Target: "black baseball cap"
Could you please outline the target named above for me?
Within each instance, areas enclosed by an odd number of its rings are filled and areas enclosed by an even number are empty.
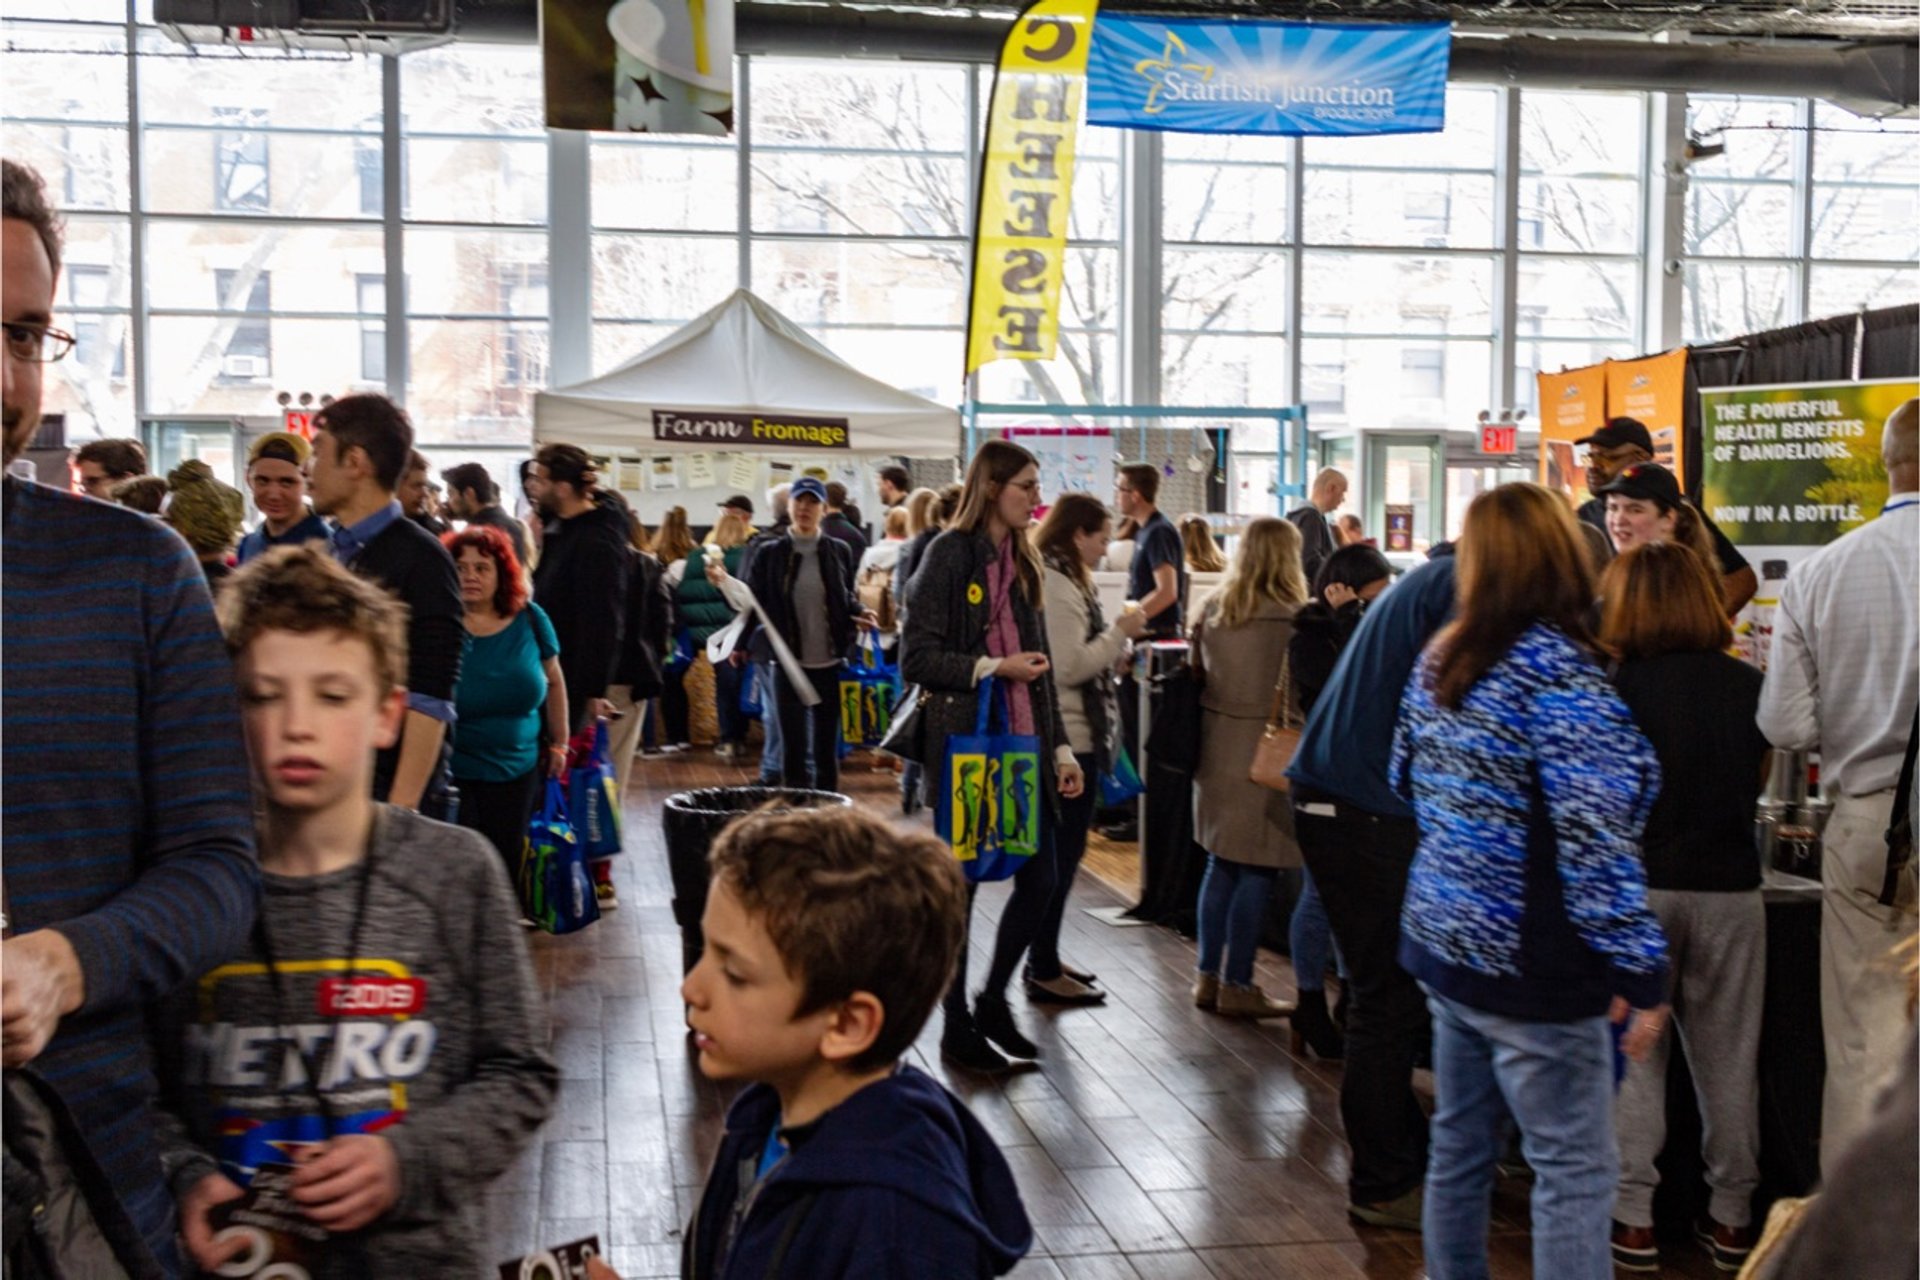
[[[1600,430],[1584,438],[1573,441],[1577,445],[1588,445],[1611,449],[1630,445],[1638,447],[1650,455],[1654,453],[1652,437],[1647,427],[1638,420],[1628,417],[1617,417],[1612,419]]]
[[[738,510],[750,518],[754,513],[754,506],[750,498],[743,494],[734,494],[719,504],[721,508]]]
[[[1615,494],[1654,502],[1664,511],[1673,509],[1681,504],[1683,497],[1680,487],[1672,472],[1656,463],[1634,463],[1624,469],[1611,481],[1596,492],[1605,495]]]

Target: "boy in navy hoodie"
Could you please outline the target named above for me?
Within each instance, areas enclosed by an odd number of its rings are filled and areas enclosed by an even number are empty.
[[[899,1059],[914,1042],[948,982],[964,936],[965,886],[950,851],[931,836],[901,831],[851,808],[759,813],[734,824],[713,846],[712,886],[703,921],[706,951],[682,987],[705,1076],[753,1082],[732,1104],[717,1157],[684,1246],[682,1275],[690,1280],[759,1280],[769,1276],[914,1277],[918,1280],[970,1280],[1007,1273],[1031,1247],[1032,1232],[1009,1167],[983,1126],[940,1083]]]

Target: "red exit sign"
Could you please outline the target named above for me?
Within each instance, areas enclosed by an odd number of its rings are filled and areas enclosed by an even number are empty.
[[[1517,427],[1513,425],[1481,425],[1480,430],[1480,453],[1492,455],[1512,455],[1517,453]]]
[[[313,425],[314,411],[288,409],[283,411],[283,429],[288,432],[297,434],[310,441],[312,440],[314,431]]]

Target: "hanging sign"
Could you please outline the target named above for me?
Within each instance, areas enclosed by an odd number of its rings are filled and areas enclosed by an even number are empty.
[[[1662,354],[1633,360],[1610,360],[1605,363],[1607,417],[1632,417],[1647,427],[1653,440],[1655,461],[1673,472],[1684,488],[1683,459],[1679,445],[1684,414],[1687,349],[1679,348]]]
[[[733,131],[734,0],[622,0],[609,6],[606,0],[541,0],[539,25],[544,69],[546,125],[559,129],[726,136]]]
[[[1831,382],[1702,390],[1703,509],[1732,543],[1757,550],[1820,546],[1875,517],[1886,500],[1889,486],[1879,456],[1884,421],[1901,403],[1916,396],[1916,381],[1904,379],[1868,382]]]
[[[285,409],[283,413],[283,430],[301,436],[309,441],[313,440],[314,430],[313,421],[315,413],[309,410]]]
[[[1387,504],[1384,509],[1386,529],[1385,536],[1385,549],[1390,552],[1411,553],[1414,549],[1414,529],[1415,507],[1410,504]]]
[[[1567,497],[1575,507],[1589,500],[1583,450],[1573,444],[1603,427],[1607,419],[1607,392],[1606,365],[1602,364],[1556,373],[1541,373],[1536,376],[1541,438],[1539,483]]]
[[[763,415],[706,410],[678,410],[654,409],[652,413],[655,440],[692,441],[738,446],[790,446],[816,448],[845,449],[850,448],[849,419],[788,415],[776,418]]]
[[[1479,429],[1480,444],[1479,452],[1486,455],[1513,455],[1517,453],[1517,427],[1513,425],[1482,424]]]
[[[992,93],[976,224],[966,368],[969,374],[997,359],[1050,360],[1057,351],[1059,301],[1067,239],[1069,204],[1089,42],[1098,0],[1037,0],[1015,21],[1004,42]]]
[[[1354,135],[1441,131],[1444,127],[1445,94],[1451,47],[1450,23],[1402,25],[1165,19],[1107,14],[1098,19],[1087,72],[1088,123],[1125,128],[1204,133],[1287,135]]]

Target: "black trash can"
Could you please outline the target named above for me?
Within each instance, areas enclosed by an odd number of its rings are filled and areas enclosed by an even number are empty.
[[[682,937],[683,973],[692,969],[704,949],[701,928],[709,881],[707,856],[714,839],[734,818],[769,805],[785,808],[852,806],[851,798],[843,794],[813,790],[760,787],[718,787],[676,793],[665,801],[663,826],[673,890],[672,911]]]

